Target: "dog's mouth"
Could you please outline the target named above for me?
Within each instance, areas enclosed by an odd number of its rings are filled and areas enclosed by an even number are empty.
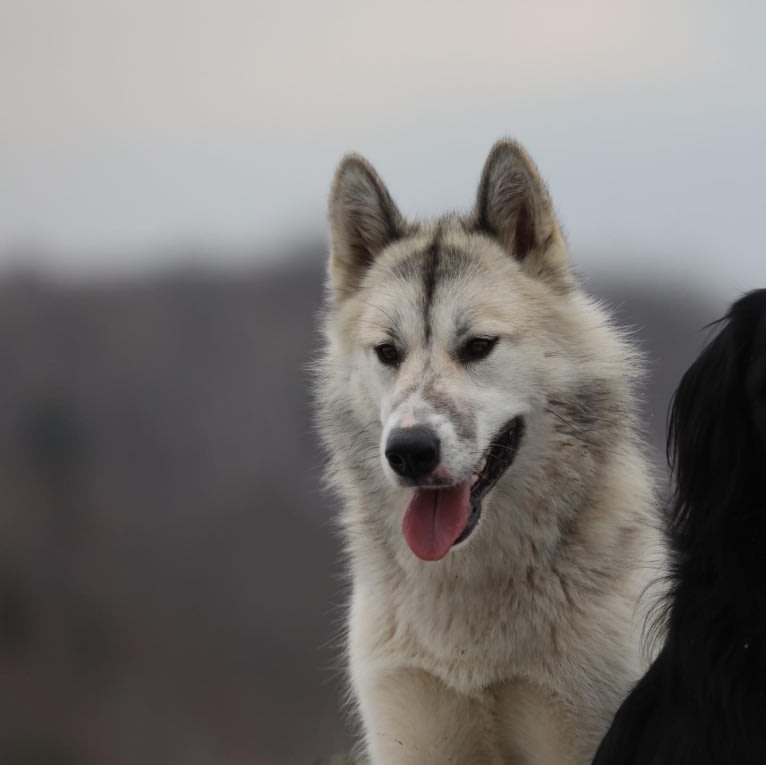
[[[484,455],[477,471],[473,473],[470,495],[470,503],[471,509],[466,527],[457,539],[453,542],[453,546],[462,542],[468,538],[478,523],[481,513],[481,504],[483,499],[514,461],[523,431],[523,421],[518,416],[509,423],[491,440],[490,445]]]
[[[442,488],[423,487],[416,489],[404,515],[402,530],[406,540],[414,554],[423,560],[436,561],[444,557],[452,547],[465,541],[475,529],[481,517],[483,499],[497,483],[514,461],[524,430],[524,423],[520,417],[516,417],[501,428],[491,440],[489,446],[473,472],[471,477],[454,486]]]

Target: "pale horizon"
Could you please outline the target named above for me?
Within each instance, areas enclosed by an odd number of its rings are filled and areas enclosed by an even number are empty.
[[[587,267],[633,252],[651,268],[698,272],[729,291],[766,282],[766,262],[755,227],[764,205],[766,98],[762,88],[766,57],[760,39],[766,8],[749,3],[612,3],[600,0],[574,6],[561,0],[529,6],[520,2],[434,3],[397,0],[382,7],[343,3],[186,3],[174,0],[99,3],[91,0],[13,4],[0,11],[0,167],[0,274],[19,252],[38,252],[42,271],[78,275],[141,272],[172,264],[181,252],[199,253],[211,267],[263,263],[301,241],[325,236],[325,199],[336,163],[348,151],[360,151],[374,163],[405,215],[422,216],[471,207],[482,164],[494,140],[512,134],[526,145],[547,180],[574,254]]]

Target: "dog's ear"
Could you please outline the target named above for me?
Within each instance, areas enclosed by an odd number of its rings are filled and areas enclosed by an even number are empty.
[[[534,163],[520,144],[511,140],[500,140],[492,149],[484,166],[479,187],[475,214],[478,228],[494,237],[508,253],[518,260],[527,271],[533,275],[566,284],[570,281],[566,247],[555,216],[551,199]]]
[[[330,195],[329,216],[331,240],[330,269],[331,284],[340,297],[350,295],[358,285],[365,271],[385,247],[400,236],[403,225],[401,216],[385,186],[369,163],[359,155],[349,155],[343,159],[337,170]]]

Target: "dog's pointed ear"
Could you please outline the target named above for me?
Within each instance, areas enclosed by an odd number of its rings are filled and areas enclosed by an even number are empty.
[[[329,214],[331,241],[330,263],[329,267],[331,283],[337,294],[342,297],[351,293],[358,285],[365,271],[385,247],[400,236],[403,228],[403,220],[388,191],[371,165],[359,155],[349,155],[343,159],[337,170],[330,195]]]
[[[569,280],[568,258],[564,241],[553,210],[552,202],[545,185],[534,163],[521,145],[511,140],[500,140],[492,149],[485,163],[479,187],[475,214],[478,228],[496,239],[506,251],[520,262],[531,274],[567,284]]]

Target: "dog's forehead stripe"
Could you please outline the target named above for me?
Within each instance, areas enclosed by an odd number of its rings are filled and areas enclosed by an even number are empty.
[[[421,285],[419,302],[422,314],[422,330],[426,345],[430,344],[434,328],[433,308],[442,284],[460,279],[469,271],[475,271],[478,265],[476,259],[465,249],[445,241],[441,227],[437,226],[430,243],[425,247],[421,246],[413,250],[393,266],[393,274],[399,279],[410,284],[419,280]]]
[[[430,344],[432,333],[432,307],[439,266],[440,240],[441,228],[437,227],[431,244],[424,255],[422,275],[423,281],[423,324],[426,344]]]

